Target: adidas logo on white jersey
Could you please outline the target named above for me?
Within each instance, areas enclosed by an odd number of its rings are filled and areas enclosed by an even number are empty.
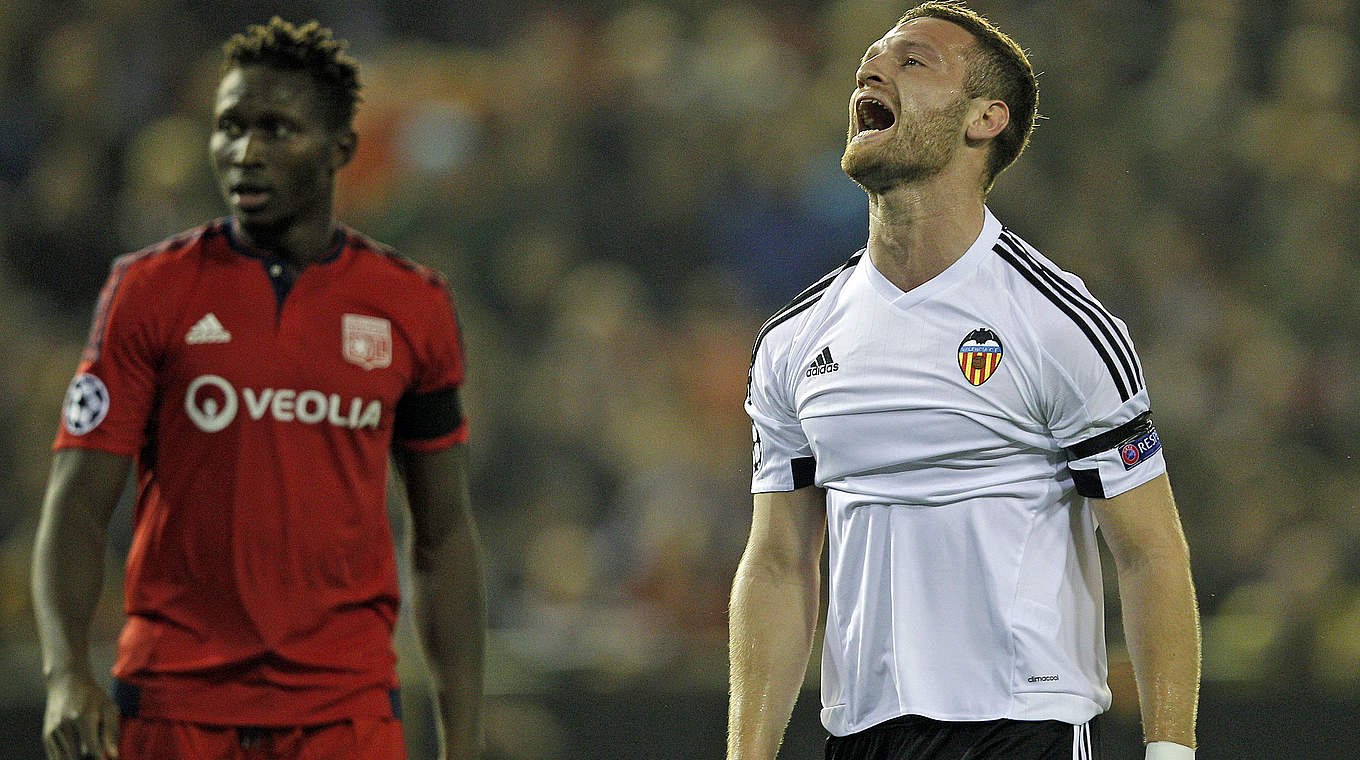
[[[815,376],[837,371],[839,370],[839,364],[833,361],[830,351],[829,346],[823,348],[823,350],[809,366],[804,375],[810,378]]]
[[[225,343],[231,341],[231,334],[225,330],[216,316],[210,312],[201,318],[187,333],[185,339],[187,344]]]

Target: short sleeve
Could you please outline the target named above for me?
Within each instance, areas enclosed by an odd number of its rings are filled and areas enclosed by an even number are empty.
[[[132,265],[137,259],[124,257],[115,261],[98,301],[84,352],[64,399],[59,429],[53,445],[54,449],[77,447],[97,449],[120,455],[135,456],[144,446],[156,388],[155,368],[157,355],[153,306],[156,301],[150,297]]]
[[[466,442],[468,432],[462,406],[460,391],[464,381],[465,365],[461,331],[452,299],[446,287],[439,287],[439,296],[433,299],[426,313],[420,316],[419,334],[423,336],[418,349],[413,383],[397,404],[395,415],[394,443],[405,449],[415,451],[435,451]]]
[[[753,468],[752,493],[792,491],[815,483],[815,460],[809,443],[788,397],[786,381],[776,369],[778,363],[767,339],[758,347],[752,362],[745,408],[753,423]]]
[[[1166,468],[1138,358],[1123,322],[1101,310],[1085,321],[1072,323],[1077,329],[1056,338],[1047,348],[1048,358],[1045,391],[1049,396],[1050,429],[1061,446],[1078,493],[1091,498],[1112,498],[1165,473]]]

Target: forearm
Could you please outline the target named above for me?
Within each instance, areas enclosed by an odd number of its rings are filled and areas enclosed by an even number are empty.
[[[486,623],[484,583],[478,547],[473,534],[460,532],[417,558],[412,587],[413,614],[432,676],[440,730],[448,758],[472,758],[480,755],[483,739],[482,712],[485,635]]]
[[[743,559],[735,577],[731,601],[729,646],[730,666],[730,691],[727,760],[773,760],[802,685],[812,645],[819,603],[819,570],[815,564],[790,573],[774,570],[751,558],[749,553]]]
[[[56,520],[52,509],[45,509],[35,537],[31,581],[34,608],[42,650],[44,674],[50,678],[62,674],[89,675],[88,641],[90,624],[102,590],[104,557],[104,526],[70,519]]]
[[[1119,570],[1119,581],[1126,639],[1138,686],[1145,742],[1166,741],[1196,747],[1195,730],[1200,671],[1200,635],[1198,614],[1188,560],[1182,544],[1161,556],[1151,556]]]

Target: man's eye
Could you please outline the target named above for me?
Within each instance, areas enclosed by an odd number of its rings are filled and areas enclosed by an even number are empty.
[[[274,120],[267,120],[260,124],[260,130],[273,138],[285,138],[291,135],[293,130],[290,125],[282,121]]]
[[[220,119],[217,124],[217,130],[225,134],[230,137],[234,137],[239,136],[241,132],[240,124],[230,119]]]

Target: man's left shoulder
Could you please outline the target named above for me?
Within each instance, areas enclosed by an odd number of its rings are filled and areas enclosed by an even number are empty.
[[[1003,230],[996,245],[997,267],[1003,278],[1021,334],[1032,341],[1037,353],[1062,366],[1064,372],[1093,387],[1109,384],[1124,402],[1133,397],[1144,387],[1142,367],[1126,324],[1093,295],[1079,276],[1063,269],[1009,230]]]
[[[1027,321],[1041,332],[1053,331],[1104,332],[1118,325],[1122,333],[1123,322],[1094,295],[1080,276],[1060,266],[1009,229],[1003,229],[994,247],[993,269],[1004,282],[1002,286]]]
[[[346,246],[354,253],[369,276],[381,278],[387,287],[394,287],[406,293],[412,290],[446,298],[450,287],[447,278],[439,271],[401,255],[391,246],[378,241],[352,229],[346,228]]]

